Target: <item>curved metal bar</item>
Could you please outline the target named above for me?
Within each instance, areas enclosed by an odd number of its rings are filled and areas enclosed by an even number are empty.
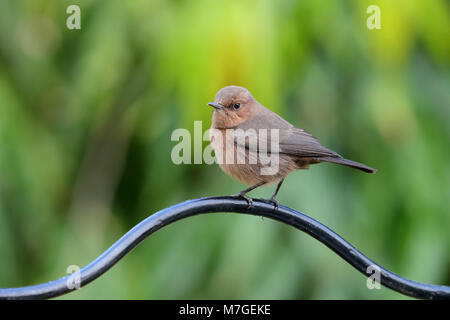
[[[84,286],[93,281],[108,270],[147,237],[170,223],[199,214],[222,212],[232,212],[263,216],[292,226],[310,235],[327,246],[356,269],[367,277],[371,275],[366,272],[370,266],[380,271],[380,280],[381,284],[402,294],[421,299],[450,299],[450,287],[444,286],[424,284],[403,278],[376,264],[361,253],[337,234],[324,225],[308,216],[285,206],[280,206],[277,211],[272,204],[262,200],[254,200],[253,207],[249,209],[246,200],[229,197],[211,197],[187,201],[162,210],[148,217],[129,231],[100,256],[92,262],[80,270],[80,286]],[[72,286],[67,285],[70,275],[57,280],[37,285],[15,288],[0,289],[0,299],[41,299],[59,296],[75,290]]]

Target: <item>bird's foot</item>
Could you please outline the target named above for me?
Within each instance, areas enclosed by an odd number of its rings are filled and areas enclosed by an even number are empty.
[[[246,200],[248,204],[248,209],[252,209],[254,207],[253,203],[253,199],[245,195],[245,193],[239,193],[232,195],[232,197],[237,198],[242,198]]]
[[[273,197],[269,199],[269,202],[272,202],[274,206],[275,211],[278,211],[279,206],[279,202],[274,198],[276,197]]]
[[[259,198],[259,200],[264,202],[266,203],[270,203],[274,205],[274,210],[277,211],[279,207],[279,203],[276,199],[272,197],[272,198],[269,199]]]

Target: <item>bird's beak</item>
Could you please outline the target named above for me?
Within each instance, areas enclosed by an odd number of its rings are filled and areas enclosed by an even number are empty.
[[[221,105],[221,104],[214,102],[209,102],[208,105],[216,109],[222,109],[225,107]]]

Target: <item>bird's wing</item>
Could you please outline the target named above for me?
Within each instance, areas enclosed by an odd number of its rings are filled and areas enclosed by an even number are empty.
[[[259,112],[251,118],[239,124],[237,127],[238,128],[246,130],[247,129],[288,129],[293,128],[293,125],[288,122],[282,118],[277,114],[263,107],[260,112]]]
[[[333,151],[321,145],[317,139],[307,132],[301,129],[293,127],[289,132],[286,132],[280,140],[280,152],[294,156],[301,157],[312,157],[316,158],[325,157],[341,157],[340,155]]]
[[[262,151],[262,149],[273,152],[279,152],[279,142],[283,137],[287,137],[288,132],[294,127],[288,122],[273,112],[267,109],[263,109],[258,114],[247,120],[241,123],[233,129],[234,143],[237,145],[253,151]]]
[[[325,157],[340,157],[337,153],[321,145],[317,139],[310,134],[303,130],[293,126],[288,122],[266,108],[263,112],[244,122],[234,129],[243,129],[241,130],[234,130],[235,144],[252,150],[256,150],[260,151],[262,147],[266,147],[268,151],[274,152],[278,152],[298,157],[312,157],[316,158]],[[255,146],[254,140],[258,141],[257,146]],[[259,129],[266,129],[266,132]],[[275,145],[277,141],[279,145]]]

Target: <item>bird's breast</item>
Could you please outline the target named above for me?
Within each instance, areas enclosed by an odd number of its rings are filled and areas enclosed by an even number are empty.
[[[257,151],[251,151],[242,146],[236,144],[234,135],[232,129],[215,129],[210,131],[210,137],[211,145],[215,152],[216,160],[222,170],[229,175],[238,180],[248,185],[254,185],[258,183],[263,182],[270,184],[278,181],[287,174],[285,171],[286,166],[284,160],[280,163],[282,167],[273,174],[265,174],[263,168],[268,166],[262,164],[260,160],[260,156]]]

